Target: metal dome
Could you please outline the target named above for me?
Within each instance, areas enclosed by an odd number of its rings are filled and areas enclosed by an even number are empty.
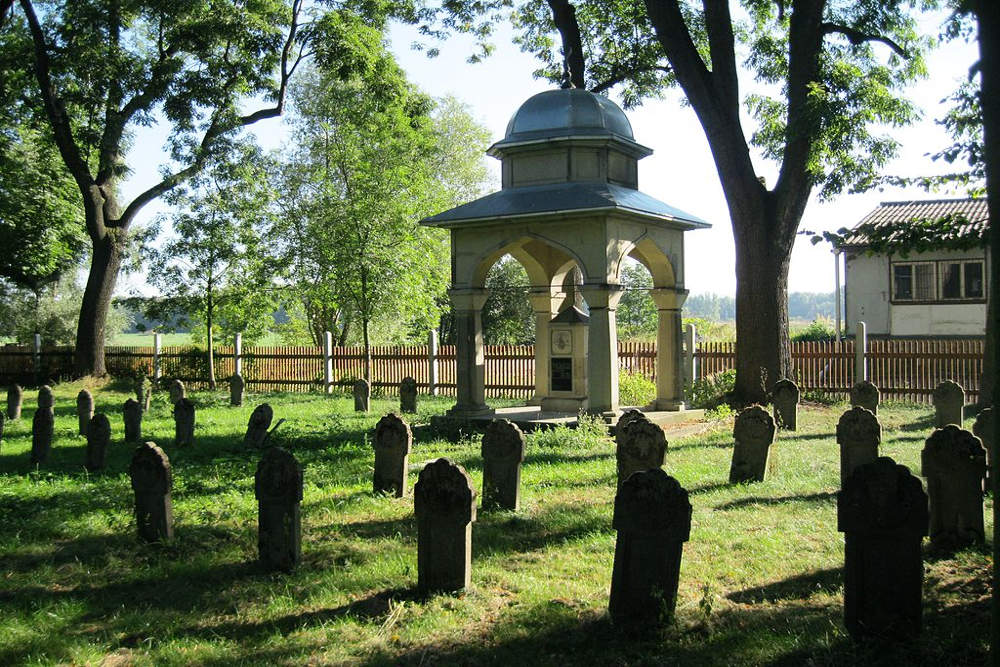
[[[607,98],[584,90],[571,88],[547,91],[534,95],[522,104],[509,121],[504,139],[493,146],[499,147],[551,139],[575,137],[603,137],[614,138],[634,143],[631,125],[624,113],[616,104]]]

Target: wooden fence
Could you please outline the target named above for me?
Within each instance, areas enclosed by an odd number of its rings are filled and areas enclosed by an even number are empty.
[[[929,402],[934,386],[949,378],[964,386],[970,401],[977,400],[983,364],[984,339],[869,339],[866,355],[870,378],[880,389],[884,399]],[[251,389],[258,391],[320,391],[324,383],[324,351],[317,347],[257,347],[242,350],[243,375]],[[803,391],[845,395],[855,382],[854,341],[832,342],[792,342],[794,378]],[[534,390],[534,347],[529,346],[485,346],[487,396],[528,398]],[[395,394],[403,377],[413,377],[424,392],[431,385],[429,346],[377,346],[372,348],[373,389],[384,394]],[[33,383],[37,362],[46,381],[71,377],[73,348],[42,348],[37,356],[32,347],[0,347],[0,380]],[[166,347],[158,354],[162,377],[177,377],[195,388],[207,385],[207,352],[190,347]],[[109,374],[121,377],[154,372],[154,347],[106,347],[106,361]],[[704,342],[693,352],[697,377],[711,376],[735,367],[735,343]],[[363,374],[364,354],[360,347],[334,347],[332,351],[333,384],[346,389]],[[655,343],[623,342],[619,344],[619,360],[621,369],[655,379]],[[437,379],[436,392],[452,396],[455,391],[455,346],[440,346],[436,356]],[[216,377],[224,380],[233,374],[235,367],[234,347],[219,346],[215,353]]]

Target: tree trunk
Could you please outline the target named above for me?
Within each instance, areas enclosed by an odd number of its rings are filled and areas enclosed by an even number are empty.
[[[362,320],[364,353],[364,379],[370,383],[371,383],[371,353],[369,335],[369,322],[367,317],[363,317]]]
[[[213,330],[214,318],[214,304],[211,292],[209,292],[207,296],[206,318],[207,328],[208,365],[209,375],[209,389],[213,391],[217,389],[217,385],[215,373],[214,352],[214,334]]]
[[[121,262],[121,250],[117,230],[107,229],[101,237],[92,239],[92,259],[87,282],[82,300],[78,325],[74,358],[74,366],[77,376],[88,376],[102,377],[107,374],[104,355],[105,343],[105,325]]]

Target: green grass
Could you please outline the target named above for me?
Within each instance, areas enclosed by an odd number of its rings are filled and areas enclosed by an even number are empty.
[[[56,386],[56,442],[49,463],[37,471],[27,464],[35,393],[30,391],[23,419],[7,425],[0,458],[0,664],[470,664],[520,665],[623,664],[743,665],[974,664],[986,660],[989,557],[985,548],[926,557],[925,634],[913,643],[884,647],[854,646],[842,624],[842,537],[836,530],[837,450],[833,431],[842,406],[801,408],[799,432],[779,436],[776,475],[760,485],[728,485],[731,421],[720,422],[710,431],[670,443],[666,468],[688,489],[694,509],[691,540],[685,545],[676,625],[653,638],[623,636],[608,623],[606,611],[615,536],[610,524],[615,480],[614,444],[592,429],[575,432],[562,429],[530,437],[522,478],[522,512],[481,512],[473,530],[473,589],[462,595],[423,598],[416,594],[416,531],[411,500],[372,496],[370,435],[379,415],[397,406],[394,400],[374,400],[371,415],[355,415],[348,397],[286,394],[250,397],[243,408],[229,408],[223,394],[194,393],[198,407],[197,446],[177,450],[166,397],[158,393],[143,426],[145,437],[162,445],[173,463],[175,538],[165,545],[143,545],[136,539],[127,469],[131,448],[121,443],[120,407],[127,395],[109,388],[94,390],[98,409],[110,413],[115,436],[106,473],[88,475],[83,469],[84,439],[76,435],[75,398],[79,383]],[[242,434],[254,406],[265,399],[288,421],[274,434],[278,443],[291,449],[305,466],[302,564],[292,575],[266,574],[256,566],[256,512],[252,479],[259,453],[241,450]],[[884,451],[916,472],[923,439],[930,433],[930,410],[920,406],[891,406],[883,409]],[[480,488],[481,468],[477,438],[449,442],[416,427],[409,485],[423,461],[446,455],[464,465]],[[418,424],[449,407],[450,400],[422,398]]]

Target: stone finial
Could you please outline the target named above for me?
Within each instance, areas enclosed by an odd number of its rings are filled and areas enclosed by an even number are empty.
[[[984,491],[988,491],[990,487],[988,486],[987,482],[990,478],[993,463],[994,449],[994,409],[991,407],[986,407],[981,410],[977,417],[973,426],[973,432],[981,441],[986,450],[986,459],[987,473],[984,482]]]
[[[152,389],[152,384],[144,372],[140,372],[137,376],[135,385],[136,399],[140,405],[143,412],[147,412],[150,408]]]
[[[181,446],[192,445],[194,442],[194,431],[196,420],[196,409],[194,403],[189,399],[185,397],[177,401],[174,405],[173,415],[175,422],[175,446]]]
[[[937,430],[928,438],[921,453],[922,473],[927,480],[927,489],[930,505],[930,539],[936,546],[949,549],[983,542],[985,537],[983,511],[982,481],[986,468],[986,451],[981,442],[976,436],[954,424],[949,424]]]
[[[615,499],[613,523],[617,536],[608,611],[614,624],[631,629],[644,629],[672,619],[676,604],[683,543],[689,539],[692,511],[687,492],[679,483],[659,467],[633,473],[620,486]]]
[[[242,406],[245,392],[245,381],[241,374],[235,374],[229,379],[230,395],[230,404],[235,407]]]
[[[78,431],[80,435],[87,435],[90,421],[94,413],[94,398],[87,389],[83,389],[78,394],[77,401]]]
[[[482,503],[483,509],[499,509],[515,511],[519,509],[521,465],[524,459],[525,447],[525,438],[519,427],[508,420],[493,420],[487,428],[481,443],[481,454],[483,461],[483,488]]]
[[[772,390],[772,400],[774,411],[774,419],[778,428],[794,431],[797,429],[797,412],[800,395],[800,391],[797,385],[790,379],[783,379],[776,382]]]
[[[845,625],[853,638],[878,637],[900,638],[919,635],[922,622],[922,587],[923,567],[921,551],[922,536],[928,533],[928,502],[919,479],[887,456],[855,468],[838,495],[838,530],[845,534],[844,597]]]
[[[142,438],[142,420],[143,416],[142,407],[139,402],[134,399],[130,398],[125,401],[123,408],[124,434],[125,443],[140,442]]]
[[[662,428],[640,413],[640,417],[630,417],[623,428],[620,422],[616,430],[616,453],[618,480],[619,488],[631,474],[638,471],[662,467],[668,445]]]
[[[353,384],[354,407],[355,411],[360,412],[368,412],[370,408],[370,402],[371,388],[369,382],[363,379],[359,379]]]
[[[380,419],[376,426],[373,443],[375,458],[373,481],[373,493],[390,493],[399,499],[407,494],[407,480],[408,456],[412,447],[412,433],[408,424],[396,414],[390,413]]]
[[[7,401],[7,415],[10,420],[20,420],[23,401],[23,389],[16,383],[8,386]]]
[[[303,496],[303,468],[291,453],[279,447],[269,447],[264,453],[255,473],[255,493],[258,503],[258,537],[259,559],[265,569],[291,571],[301,559],[301,521],[300,506]]]
[[[400,409],[402,413],[417,413],[417,383],[415,379],[411,377],[406,377],[401,381],[399,389],[400,399]]]
[[[111,436],[111,426],[108,417],[102,413],[97,413],[90,420],[88,424],[86,458],[85,467],[90,472],[96,472],[101,470],[105,467],[106,455]]]
[[[462,467],[445,458],[441,458],[423,467],[414,488],[414,506],[418,530],[418,588],[422,591],[453,591],[469,587],[471,580],[471,552],[472,524],[476,517],[476,494],[469,476]]]
[[[850,390],[850,402],[853,407],[861,407],[867,409],[877,416],[880,399],[880,393],[878,387],[869,381],[865,380],[853,385]]]
[[[54,398],[52,389],[48,385],[44,385],[39,389],[38,398],[38,404],[39,408],[46,408],[51,409],[54,405]]]
[[[269,429],[272,423],[273,417],[273,408],[267,403],[263,403],[255,408],[250,417],[244,439],[243,446],[247,448],[259,448],[263,446],[267,440]]]
[[[774,421],[765,409],[758,405],[752,405],[739,412],[735,420],[733,435],[735,442],[729,479],[730,483],[764,481],[766,475],[773,467],[774,463],[771,448],[774,441],[776,429]]]
[[[965,393],[963,388],[954,381],[948,380],[938,385],[933,392],[933,402],[935,409],[935,421],[936,427],[941,428],[948,424],[962,425],[964,414]]]
[[[136,448],[129,469],[131,483],[135,497],[135,509],[139,538],[151,543],[173,537],[173,523],[171,493],[172,485],[172,475],[170,463],[166,454],[154,442],[147,442]]]
[[[841,487],[845,481],[858,466],[875,461],[878,457],[878,451],[881,441],[881,425],[871,411],[863,407],[853,407],[843,413],[838,423],[836,431],[836,438],[840,448],[840,465]]]
[[[172,405],[174,405],[180,400],[186,397],[186,389],[184,383],[178,379],[171,379],[168,385],[169,398]]]

